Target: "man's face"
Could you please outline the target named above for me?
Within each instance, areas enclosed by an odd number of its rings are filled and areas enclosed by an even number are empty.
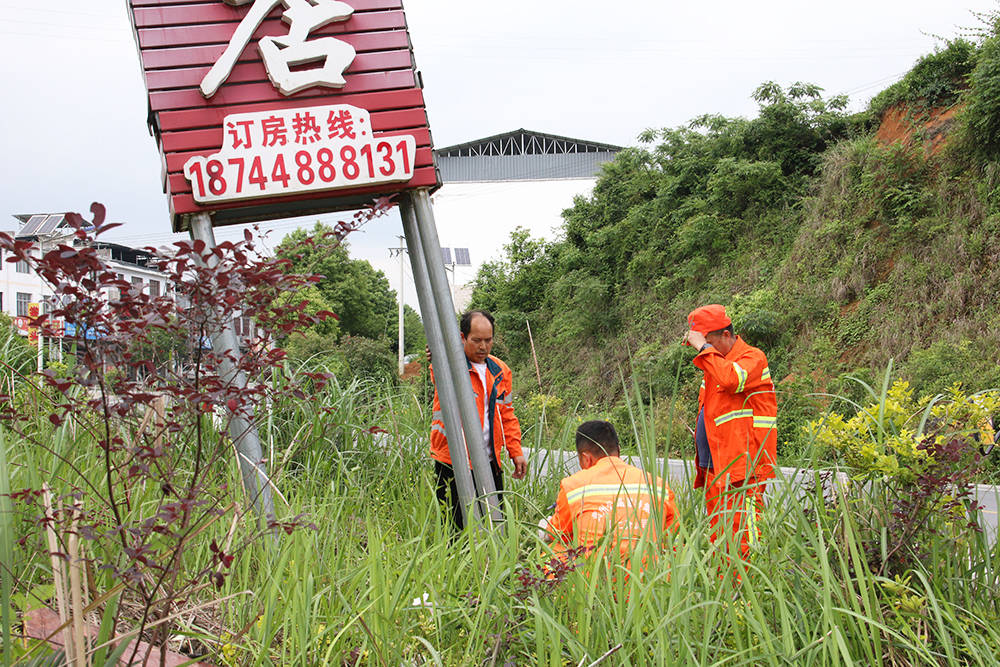
[[[475,363],[484,363],[491,351],[493,343],[493,328],[488,319],[480,315],[476,315],[472,319],[468,336],[461,334],[465,353],[468,359]]]
[[[725,330],[721,333],[711,333],[705,334],[706,341],[718,350],[721,354],[726,355],[732,348],[735,342],[735,337],[731,335],[728,330]]]

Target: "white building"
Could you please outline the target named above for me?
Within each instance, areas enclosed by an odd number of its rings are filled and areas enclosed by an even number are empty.
[[[27,317],[29,303],[42,303],[43,312],[47,305],[47,297],[51,297],[52,291],[30,267],[26,262],[8,262],[4,256],[0,265],[0,311],[13,318]],[[149,254],[124,245],[99,241],[96,246],[111,270],[115,271],[119,276],[135,285],[140,285],[154,297],[167,292],[166,276],[151,266],[147,266],[151,258]],[[8,233],[20,240],[30,240],[37,244],[37,252],[43,252],[57,243],[72,243],[74,230],[66,224],[64,214],[14,215],[21,224],[16,231]],[[22,333],[27,336],[27,330],[23,328]]]

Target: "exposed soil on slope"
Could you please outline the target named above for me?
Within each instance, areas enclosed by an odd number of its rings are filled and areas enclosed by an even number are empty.
[[[422,371],[422,364],[418,361],[413,361],[404,365],[404,372],[401,378],[405,380],[419,377]]]
[[[897,104],[885,112],[875,138],[881,145],[888,146],[898,142],[906,146],[921,146],[927,155],[935,155],[944,147],[949,133],[955,123],[955,116],[961,109],[961,105],[927,110],[917,110],[902,104]]]

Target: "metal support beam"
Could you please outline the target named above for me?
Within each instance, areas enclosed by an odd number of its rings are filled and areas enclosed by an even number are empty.
[[[473,501],[476,495],[472,473],[468,465],[468,456],[464,444],[465,440],[459,415],[458,400],[452,380],[440,323],[438,319],[434,293],[431,287],[427,266],[413,205],[408,195],[404,194],[400,200],[400,210],[415,286],[428,345],[435,360],[435,383],[442,412],[442,420],[444,424],[459,497],[458,501],[466,527],[472,525],[471,516],[479,517],[480,513],[475,508]],[[458,433],[463,437],[452,437]]]
[[[423,251],[437,318],[440,325],[444,351],[447,356],[449,375],[455,387],[458,411],[468,447],[468,456],[471,460],[473,475],[480,496],[485,498],[491,520],[499,523],[502,519],[499,508],[499,502],[488,458],[483,446],[482,425],[470,384],[468,366],[455,317],[455,313],[444,264],[436,258],[441,258],[441,249],[427,189],[418,189],[407,194],[404,198],[412,208],[418,238]],[[442,373],[434,375],[440,388]],[[453,441],[449,431],[449,447]]]
[[[272,492],[265,466],[262,448],[256,427],[253,422],[244,417],[231,413],[229,426],[230,436],[237,451],[244,489],[260,519],[275,515]],[[239,346],[232,320],[227,319],[211,336],[214,355],[219,358],[219,369],[223,384],[231,383],[241,389],[245,389],[247,385],[246,375],[229,359],[229,354],[240,356]],[[210,214],[200,213],[190,216],[190,232],[193,239],[203,241],[208,249],[217,248]],[[218,264],[218,258],[209,256],[208,267]]]

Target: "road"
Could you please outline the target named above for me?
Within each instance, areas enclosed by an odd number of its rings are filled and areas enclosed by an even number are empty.
[[[566,451],[525,448],[525,453],[529,460],[529,472],[538,477],[544,477],[551,471],[560,476],[571,474],[579,469],[575,452]],[[998,501],[1000,501],[1000,487],[985,485],[975,485],[975,497],[980,506],[981,524],[991,544],[996,542],[998,533]],[[776,471],[776,479],[767,486],[765,496],[769,498],[780,498],[787,493],[786,489],[790,484],[798,495],[805,492],[807,482],[811,487],[815,474],[812,470],[786,467],[782,467]],[[667,473],[668,481],[674,490],[687,488],[694,479],[694,461],[667,458]],[[642,461],[636,456],[625,456],[625,461],[642,468]],[[663,458],[657,458],[655,464],[659,472],[663,470]],[[848,479],[845,473],[837,473],[836,479],[843,483]]]

